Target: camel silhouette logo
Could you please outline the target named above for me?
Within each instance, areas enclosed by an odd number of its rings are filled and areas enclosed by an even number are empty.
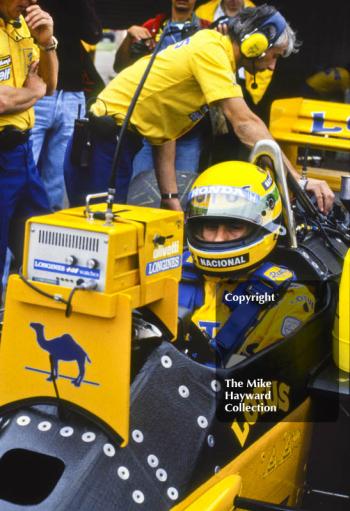
[[[80,386],[85,374],[85,361],[91,362],[87,354],[79,344],[73,339],[71,335],[67,333],[55,338],[49,340],[45,339],[44,332],[44,324],[32,322],[29,326],[36,332],[36,340],[40,347],[51,355],[53,366],[52,374],[46,379],[51,382],[53,378],[57,379],[59,375],[58,370],[58,364],[60,360],[67,361],[76,361],[79,369],[79,373],[77,377],[73,379],[71,383],[78,387]]]

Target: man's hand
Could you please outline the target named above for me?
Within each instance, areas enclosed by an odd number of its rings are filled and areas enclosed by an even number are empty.
[[[318,179],[308,178],[308,181],[305,190],[311,193],[315,196],[317,203],[318,207],[323,214],[327,215],[332,208],[335,196],[326,181],[320,180]]]
[[[27,76],[25,81],[22,87],[29,89],[33,94],[38,99],[42,98],[46,93],[47,86],[43,79],[38,75],[39,67],[39,61],[36,62],[32,62],[29,68]]]
[[[167,209],[177,211],[182,211],[182,208],[179,199],[162,199],[161,202],[160,207],[163,209]]]
[[[135,42],[143,40],[145,44],[148,48],[149,50],[153,50],[154,49],[156,44],[151,34],[147,28],[141,26],[133,25],[127,30],[128,37],[132,39],[134,43]]]
[[[228,33],[228,25],[225,23],[219,23],[214,29],[223,35],[227,35]]]
[[[250,110],[243,98],[236,97],[234,98],[227,98],[218,102],[228,120],[231,124],[234,131],[242,143],[252,148],[258,141],[263,139],[274,140],[263,121]],[[309,179],[306,190],[315,195],[319,209],[323,214],[328,214],[332,207],[334,200],[334,195],[326,182],[316,179]],[[287,169],[297,181],[300,176],[286,156],[282,153],[283,161]]]
[[[46,12],[41,9],[39,5],[35,4],[31,4],[26,10],[25,20],[27,24],[31,34],[36,41],[39,45],[44,47],[48,46],[52,43],[53,29],[53,20],[51,16]]]

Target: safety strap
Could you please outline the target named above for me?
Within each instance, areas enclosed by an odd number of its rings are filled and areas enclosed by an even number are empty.
[[[276,267],[273,263],[266,262],[250,275],[250,280],[241,283],[237,286],[232,294],[238,298],[235,300],[227,300],[228,293],[226,291],[223,296],[223,302],[231,309],[231,314],[211,344],[218,354],[223,362],[233,353],[237,351],[242,345],[245,339],[247,332],[258,323],[258,317],[261,311],[276,304],[281,298],[291,283],[296,280],[294,273],[288,269],[280,266]],[[271,272],[272,268],[276,268],[276,272]],[[282,277],[278,281],[276,275]],[[238,313],[235,312],[239,309]]]
[[[229,308],[231,312],[229,317],[218,333],[215,339],[212,339],[211,344],[223,362],[243,344],[247,332],[256,325],[261,311],[277,303],[292,282],[296,280],[294,272],[282,266],[278,266],[270,262],[266,262],[249,275],[249,280],[240,283],[234,290],[233,294],[237,300],[229,300],[225,299],[228,293],[224,292],[223,301]],[[190,252],[185,252],[183,256],[182,277],[179,293],[179,317],[183,318],[204,304],[204,286],[202,277],[191,261]],[[241,298],[252,297],[249,299],[239,299]],[[238,308],[239,312],[235,313]]]
[[[190,253],[187,251],[183,253],[182,268],[182,279],[180,283],[179,296],[179,313],[180,317],[183,317],[201,306],[204,301],[203,281],[200,273],[196,269],[192,262],[189,261],[190,257]]]

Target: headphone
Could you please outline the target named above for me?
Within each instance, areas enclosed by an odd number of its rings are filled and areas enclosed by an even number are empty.
[[[240,51],[243,56],[250,59],[254,59],[263,57],[266,51],[273,46],[280,36],[283,33],[287,26],[285,18],[277,11],[273,14],[264,20],[260,26],[253,31],[245,35],[240,42]]]

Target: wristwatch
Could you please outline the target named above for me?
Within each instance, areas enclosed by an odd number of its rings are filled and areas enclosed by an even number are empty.
[[[52,43],[47,46],[43,46],[38,44],[37,45],[41,51],[50,52],[50,51],[54,51],[56,50],[58,45],[58,41],[55,36],[52,36]]]
[[[177,199],[179,198],[179,194],[177,192],[175,193],[161,193],[161,199],[164,200],[173,199]]]
[[[306,188],[306,187],[308,183],[308,179],[305,177],[303,177],[299,179],[299,185],[305,192]]]

